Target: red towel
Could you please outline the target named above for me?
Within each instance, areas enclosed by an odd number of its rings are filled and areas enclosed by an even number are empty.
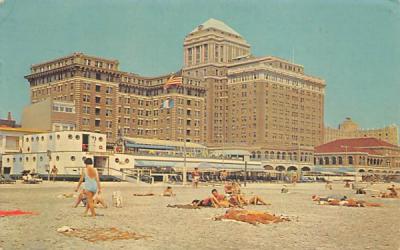
[[[26,215],[37,215],[37,213],[33,212],[17,210],[9,210],[11,211],[4,210],[0,210],[0,217],[9,216]]]

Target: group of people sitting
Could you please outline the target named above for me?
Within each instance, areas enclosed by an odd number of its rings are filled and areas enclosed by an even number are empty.
[[[211,192],[211,196],[200,200],[197,199],[192,201],[191,205],[197,207],[212,207],[219,208],[238,207],[242,207],[246,205],[270,205],[264,201],[261,197],[255,195],[250,197],[246,197],[245,195],[241,193],[240,184],[235,182],[227,182],[224,187],[225,195],[219,193],[215,188]]]

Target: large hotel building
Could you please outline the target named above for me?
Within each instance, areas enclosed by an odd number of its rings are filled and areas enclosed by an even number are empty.
[[[25,108],[21,126],[45,130],[79,130],[105,133],[112,142],[120,136],[153,138],[182,141],[184,140],[204,144],[211,148],[244,149],[252,151],[254,157],[265,159],[312,160],[313,147],[322,144],[324,127],[324,99],[325,83],[322,79],[304,74],[304,66],[272,56],[256,57],[252,55],[250,46],[240,34],[219,20],[211,19],[197,27],[185,37],[183,45],[183,68],[174,74],[170,74],[157,77],[146,77],[120,70],[118,61],[77,53],[50,61],[33,65],[30,74],[25,77],[30,82],[31,96],[31,105]]]

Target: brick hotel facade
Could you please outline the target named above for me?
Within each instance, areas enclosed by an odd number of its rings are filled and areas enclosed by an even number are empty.
[[[121,134],[126,136],[164,139],[181,141],[185,138],[189,141],[201,143],[214,148],[242,148],[252,151],[255,158],[290,160],[301,159],[311,163],[313,147],[323,142],[324,93],[325,85],[324,80],[305,74],[303,66],[278,58],[269,56],[263,57],[252,56],[250,46],[242,36],[221,21],[211,19],[196,28],[186,36],[183,46],[183,67],[178,73],[155,77],[144,77],[136,74],[119,71],[119,61],[95,57],[79,53],[31,66],[31,73],[27,77],[31,90],[31,105],[24,110],[22,126],[33,124],[40,129],[42,121],[32,121],[40,112],[48,114],[46,123],[49,130],[73,129],[106,133],[112,142]],[[38,106],[47,100],[52,108],[45,111]],[[180,83],[164,86],[178,77],[182,77]],[[166,103],[171,108],[160,108]]]

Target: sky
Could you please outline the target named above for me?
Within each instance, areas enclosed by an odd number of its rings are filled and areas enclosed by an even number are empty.
[[[256,56],[271,55],[291,60],[304,66],[306,73],[325,79],[327,85],[325,100],[325,124],[334,128],[346,117],[350,117],[364,128],[376,128],[392,124],[400,126],[400,0],[227,0],[223,1],[213,0],[120,0],[39,0],[35,1],[17,0],[0,0],[0,117],[4,118],[10,110],[19,121],[24,106],[29,104],[29,84],[23,77],[29,73],[30,65],[77,52],[120,60],[120,70],[151,76],[173,72],[181,69],[183,55],[182,46],[185,35],[210,18],[219,19],[241,34],[252,47],[252,53]]]

